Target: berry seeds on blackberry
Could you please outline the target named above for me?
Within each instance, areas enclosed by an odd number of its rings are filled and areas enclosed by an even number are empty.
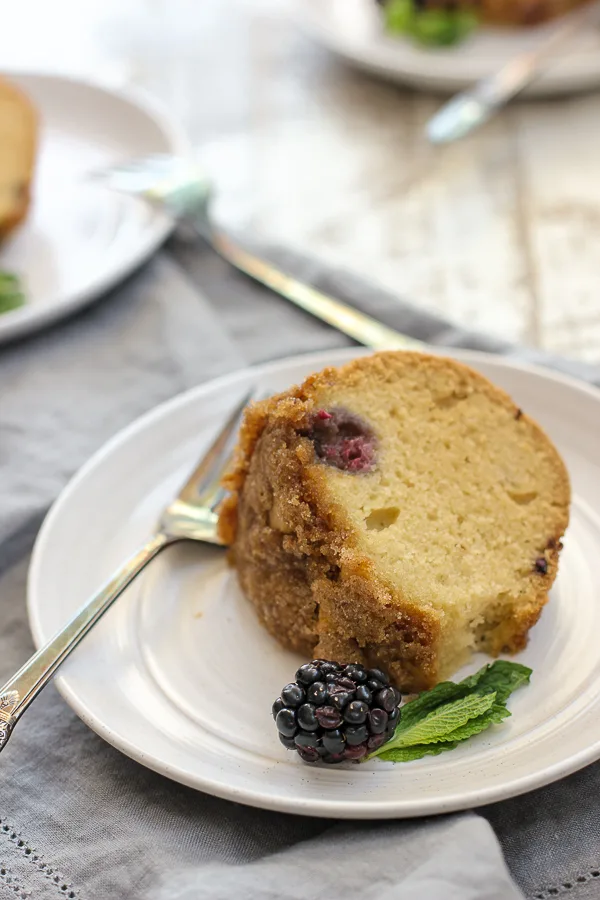
[[[392,737],[401,714],[398,708],[401,698],[399,691],[392,686],[386,674],[378,669],[369,669],[357,663],[343,664],[327,660],[317,659],[300,667],[293,682],[284,687],[272,708],[281,743],[288,749],[295,750],[304,762],[322,762],[332,764],[349,760],[359,761]]]

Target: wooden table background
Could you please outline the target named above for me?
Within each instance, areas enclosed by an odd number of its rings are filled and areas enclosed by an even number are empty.
[[[184,124],[219,189],[218,214],[223,220],[352,268],[420,305],[470,327],[590,361],[600,361],[600,93],[513,104],[484,129],[458,145],[433,150],[423,138],[423,127],[441,99],[380,82],[350,69],[298,33],[285,16],[285,0],[52,0],[22,0],[4,9],[0,66],[79,73],[113,83],[134,82],[157,94]]]

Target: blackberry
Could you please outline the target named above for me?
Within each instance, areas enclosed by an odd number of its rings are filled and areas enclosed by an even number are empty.
[[[363,758],[367,755],[368,751],[367,743],[363,743],[356,745],[350,745],[346,748],[345,753],[345,758],[350,760],[354,760],[358,761]]]
[[[338,710],[332,706],[325,706],[316,710],[315,714],[318,722],[323,729],[336,729],[343,721],[342,716]]]
[[[396,709],[391,713],[389,714],[388,723],[386,730],[391,731],[392,735],[393,734],[397,725],[398,721],[400,717],[400,709]]]
[[[290,738],[295,736],[297,729],[296,716],[293,710],[284,708],[277,713],[276,720],[276,725],[280,735]]]
[[[389,680],[386,675],[382,670],[378,669],[370,669],[366,672],[369,678],[376,679],[384,684],[388,683]]]
[[[297,751],[301,759],[306,762],[309,763],[317,762],[320,758],[317,750],[309,747],[305,748],[298,747]]]
[[[401,698],[399,691],[391,684],[386,674],[378,669],[368,669],[357,663],[344,664],[322,659],[317,659],[300,667],[296,674],[296,680],[283,688],[272,709],[281,742],[286,748],[297,751],[303,761],[333,764],[349,760],[359,761],[392,737],[401,714],[398,708]]]
[[[284,706],[294,708],[299,706],[305,701],[305,690],[295,683],[287,684],[282,690],[280,699],[283,701]]]
[[[367,747],[369,752],[373,752],[381,746],[388,740],[388,736],[385,734],[375,734],[370,737],[367,742]],[[295,749],[292,747],[288,747],[288,749]],[[283,746],[287,746],[285,742]]]
[[[332,685],[329,690],[329,703],[338,710],[342,711],[350,702],[352,698],[352,694],[347,690],[336,685]]]
[[[304,703],[298,711],[297,718],[298,725],[303,732],[314,732],[318,730],[319,724],[315,714],[317,709],[310,703]]]
[[[352,664],[347,666],[344,671],[344,675],[355,682],[357,685],[366,683],[368,676],[366,671],[359,665]]]
[[[324,705],[327,699],[328,693],[326,684],[322,682],[316,682],[311,684],[306,692],[306,699],[308,703],[313,704],[316,708]]]
[[[346,761],[345,760],[344,753],[339,754],[332,754],[323,757],[321,761],[328,764],[335,764]]]
[[[348,746],[353,746],[365,743],[368,739],[369,735],[366,725],[350,725],[345,728],[345,733],[346,741]]]
[[[321,739],[324,747],[329,754],[343,754],[345,747],[345,737],[342,731],[338,729],[333,729],[328,731],[324,731]]]
[[[361,724],[365,722],[369,709],[368,705],[364,702],[358,700],[354,700],[349,703],[344,711],[344,720],[350,724]]]
[[[320,680],[320,672],[314,664],[305,664],[298,669],[296,673],[296,683],[301,686],[308,685]]]
[[[385,710],[386,712],[391,713],[396,708],[397,704],[396,696],[394,691],[391,687],[387,687],[378,692],[375,698],[377,706]]]
[[[362,701],[366,703],[370,706],[372,699],[372,693],[366,685],[361,684],[357,687],[356,692],[356,700]]]
[[[281,710],[285,708],[285,703],[280,696],[274,701],[272,708],[272,714],[274,719],[276,719],[278,714]]]
[[[372,735],[383,733],[386,731],[389,719],[388,713],[378,708],[370,710],[368,715],[369,729]]]
[[[300,732],[295,736],[294,740],[296,747],[304,749],[310,748],[317,749],[319,745],[318,742],[319,740],[314,733]]]

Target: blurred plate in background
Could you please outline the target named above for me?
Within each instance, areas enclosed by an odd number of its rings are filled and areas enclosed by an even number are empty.
[[[418,87],[447,93],[463,89],[495,71],[515,55],[536,45],[554,23],[529,29],[481,28],[468,40],[454,48],[421,48],[402,38],[386,35],[375,0],[289,0],[292,14],[296,22],[312,36],[334,52],[357,66],[392,80]],[[526,89],[528,96],[567,93],[598,86],[600,82],[600,29],[587,29],[574,37],[570,45],[559,50],[542,75]]]
[[[172,229],[169,218],[137,201],[111,193],[87,180],[89,170],[129,158],[150,153],[189,153],[187,140],[154,102],[139,93],[108,88],[67,77],[7,72],[6,76],[23,89],[37,107],[40,123],[40,136],[32,205],[26,222],[0,246],[0,268],[20,275],[28,300],[22,308],[0,315],[0,342],[32,332],[83,307],[126,276],[154,252]]]

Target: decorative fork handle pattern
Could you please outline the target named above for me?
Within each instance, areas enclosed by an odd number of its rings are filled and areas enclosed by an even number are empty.
[[[369,316],[285,274],[274,266],[239,247],[221,232],[214,230],[209,237],[210,243],[219,254],[237,268],[306,311],[349,336],[359,343],[377,350],[402,349],[423,349],[423,343],[400,333],[388,327]],[[199,232],[206,238],[204,231]]]
[[[21,715],[53,676],[58,668],[101,617],[152,559],[176,539],[159,532],[145,545],[126,561],[105,586],[98,591],[47,644],[39,649],[25,664],[0,690],[0,751],[5,747],[14,728]]]

